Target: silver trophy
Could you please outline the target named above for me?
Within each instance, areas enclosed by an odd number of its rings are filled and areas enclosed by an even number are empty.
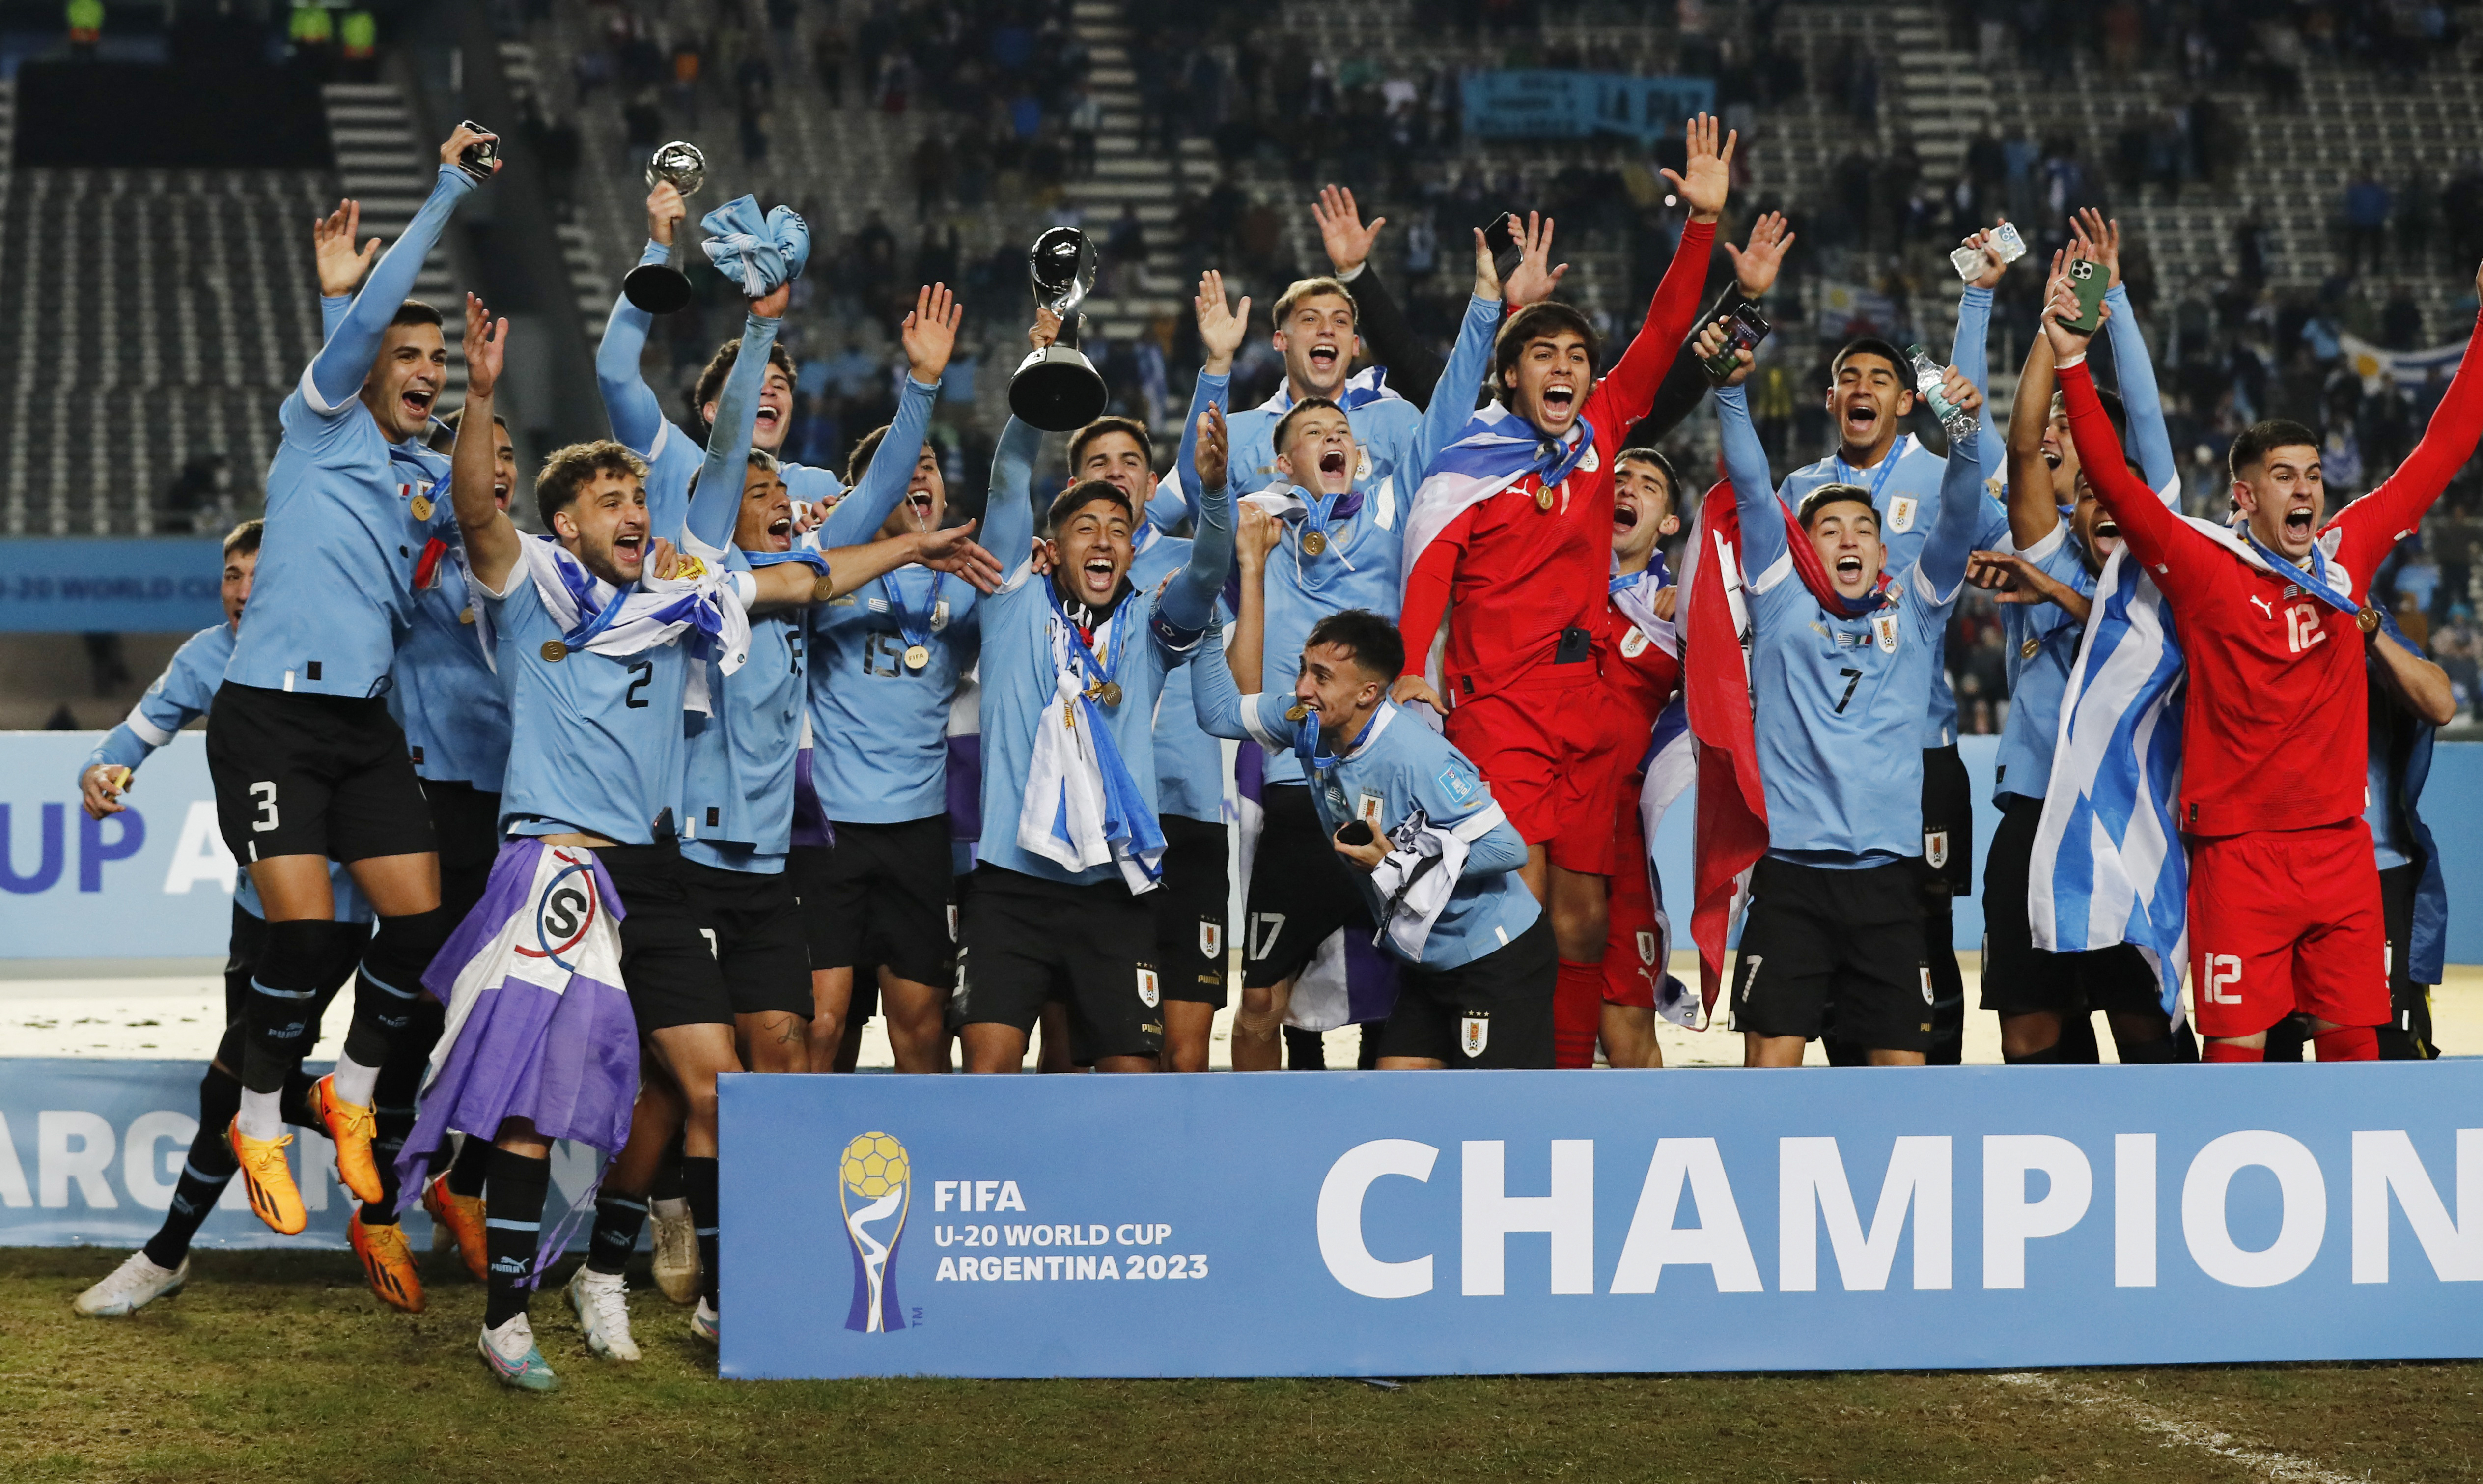
[[[629,304],[650,314],[668,315],[688,307],[693,292],[687,276],[667,262],[642,264],[632,269],[624,279],[623,291]],[[681,140],[660,145],[651,156],[644,175],[650,190],[662,181],[671,181],[685,200],[698,191],[706,179],[707,162],[697,147]]]
[[[1077,347],[1081,317],[1078,309],[1093,286],[1097,271],[1097,253],[1091,241],[1075,228],[1052,228],[1038,237],[1028,256],[1035,301],[1060,318],[1060,330],[1053,344],[1029,354],[1013,375],[1008,392],[1011,411],[1028,425],[1047,432],[1072,432],[1103,415],[1109,399],[1104,379]]]

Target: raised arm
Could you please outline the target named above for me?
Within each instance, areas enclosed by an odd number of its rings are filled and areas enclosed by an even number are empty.
[[[1204,353],[1201,372],[1195,380],[1191,400],[1185,418],[1183,437],[1174,466],[1183,495],[1182,516],[1196,522],[1203,490],[1196,466],[1196,441],[1200,420],[1211,406],[1221,416],[1229,411],[1229,381],[1234,359],[1247,332],[1250,299],[1243,295],[1236,308],[1228,304],[1219,271],[1211,269],[1202,275],[1192,303]],[[1150,504],[1150,519],[1155,519],[1155,502]]]
[[[986,515],[990,548],[998,554],[1004,573],[1013,576],[1028,559],[1039,518],[1033,507],[1031,489],[1034,463],[1040,453],[1043,434],[1012,416],[997,445],[988,483]]]
[[[1953,445],[1944,464],[1939,511],[1932,530],[1916,560],[1933,596],[1943,599],[1954,594],[1962,582],[1983,516],[1983,477],[1979,431]],[[1979,413],[1983,392],[1954,364],[1945,372],[1943,393],[1958,408]]]
[[[1696,313],[1712,252],[1716,224],[1726,202],[1737,134],[1724,133],[1719,121],[1702,114],[1688,121],[1686,174],[1662,173],[1691,210],[1671,261],[1636,337],[1605,375],[1597,393],[1624,423],[1607,432],[1615,441],[1649,409]]]
[[[2460,364],[2415,449],[2378,488],[2347,510],[2355,510],[2371,501],[2390,531],[2410,530],[2444,489],[2449,479],[2470,459],[2483,433],[2483,315],[2478,315]],[[2477,270],[2477,294],[2483,294],[2483,270]]]
[[[2186,527],[2139,478],[2128,472],[2121,445],[2097,394],[2085,357],[2091,336],[2070,329],[2064,318],[2077,315],[2075,296],[2067,276],[2055,275],[2043,309],[2043,332],[2054,352],[2055,374],[2065,402],[2082,473],[2119,527],[2123,540],[2169,595],[2176,599],[2187,584],[2188,561],[2173,559]]]
[[[1257,693],[1263,686],[1265,619],[1265,562],[1281,539],[1282,522],[1251,503],[1237,503],[1236,556],[1238,575],[1238,615],[1225,655],[1235,682],[1246,693]]]
[[[708,549],[719,550],[731,542],[736,526],[760,396],[788,293],[784,286],[763,300],[754,302],[746,320],[736,359],[719,393],[703,464],[686,519],[687,533]]]
[[[1968,284],[1962,296],[1952,352],[1952,364],[1960,369],[1976,391],[1979,407],[1977,446],[1981,450],[1978,467],[1984,479],[2003,479],[2007,476],[2006,446],[1991,417],[1988,400],[1989,377],[1989,327],[1992,297],[1991,288]],[[1952,449],[1949,456],[1953,461],[1957,451]]]
[[[441,149],[441,164],[430,195],[397,242],[380,258],[363,286],[311,364],[305,380],[306,398],[322,414],[334,414],[357,395],[368,376],[387,329],[414,283],[425,259],[457,204],[477,184],[456,162],[468,146],[496,136],[478,133],[460,124]]]
[[[521,555],[521,534],[494,499],[496,453],[494,418],[495,384],[503,365],[509,324],[505,318],[494,322],[480,298],[468,292],[466,299],[465,353],[467,374],[467,391],[452,453],[451,495],[471,572],[489,592],[504,593]]]
[[[1197,432],[1196,460],[1205,489],[1188,560],[1161,597],[1158,607],[1164,625],[1181,634],[1194,634],[1212,627],[1216,600],[1233,563],[1234,544],[1231,496],[1226,484],[1227,436],[1222,410],[1212,407],[1203,415]]]
[[[622,296],[615,302],[596,357],[597,378],[615,440],[642,454],[651,453],[666,423],[658,400],[642,377],[642,358],[654,317]],[[637,266],[666,263],[672,255],[676,229],[686,213],[679,189],[667,179],[653,187],[646,202],[649,236]]]
[[[864,479],[828,513],[818,529],[822,547],[868,542],[902,499],[924,444],[939,387],[963,313],[945,283],[920,287],[917,305],[900,325],[900,339],[910,366],[896,414],[877,452],[892,455],[884,462],[876,454]]]
[[[1372,360],[1387,368],[1390,386],[1417,406],[1428,409],[1446,363],[1422,345],[1400,308],[1367,261],[1385,217],[1362,224],[1351,190],[1332,185],[1324,186],[1311,210],[1335,276],[1349,286],[1356,307],[1356,331]]]
[[[2007,500],[2013,545],[2021,551],[2032,547],[2051,533],[2060,521],[2051,470],[2042,450],[2055,384],[2053,371],[2054,354],[2049,339],[2039,334],[2033,339],[2016,391],[2008,437],[2007,457],[2008,469]]]
[[[1294,724],[1285,720],[1283,713],[1292,706],[1292,697],[1280,694],[1242,693],[1225,659],[1225,640],[1220,631],[1211,626],[1192,666],[1192,708],[1200,728],[1213,736],[1239,741],[1256,741],[1271,748],[1291,746]]]
[[[381,243],[376,235],[358,251],[354,244],[359,230],[359,202],[346,198],[334,212],[314,223],[314,259],[321,291],[321,336],[323,344],[334,336],[352,301],[353,294],[378,258]]]
[[[2105,300],[2111,310],[2105,321],[2120,393],[2126,418],[2130,454],[2136,458],[2147,480],[2169,504],[2178,507],[2177,469],[2150,357],[2128,296],[2119,264],[2120,235],[2117,220],[2106,220],[2096,208],[2086,207],[2075,215],[2073,252],[2106,265],[2109,286]]]
[[[1439,454],[1457,439],[1474,416],[1477,397],[1491,359],[1504,306],[1496,294],[1471,295],[1454,349],[1433,388],[1428,406],[1417,430],[1412,472],[1418,484]]]
[[[1732,314],[1745,304],[1756,306],[1772,287],[1794,238],[1782,214],[1769,211],[1753,222],[1747,246],[1737,249],[1728,242],[1723,245],[1735,267],[1735,279],[1695,322],[1693,330]],[[1711,389],[1703,367],[1694,356],[1677,352],[1642,424],[1641,441],[1661,440],[1682,424]]]
[[[925,532],[912,532],[861,545],[796,555],[813,555],[827,568],[823,577],[815,564],[785,559],[755,568],[753,610],[814,603],[848,594],[886,574],[914,563],[959,576],[986,594],[998,588],[1002,574],[999,558],[970,538],[977,523],[970,521],[961,526]]]
[[[1745,388],[1736,380],[1717,388],[1715,397],[1727,472],[1740,520],[1743,572],[1753,580],[1786,554],[1787,539],[1781,502],[1775,493],[1763,448],[1749,418]],[[1747,374],[1747,365],[1735,375]]]

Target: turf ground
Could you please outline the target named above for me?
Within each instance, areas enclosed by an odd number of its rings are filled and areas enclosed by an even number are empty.
[[[490,1382],[473,1351],[482,1293],[443,1257],[426,1260],[430,1309],[412,1317],[380,1307],[347,1254],[200,1253],[189,1290],[120,1321],[80,1319],[69,1301],[122,1255],[94,1248],[0,1250],[0,1480],[525,1481],[1041,1481],[1628,1479],[1707,1484],[1873,1481],[2306,1481],[2483,1479],[2482,1363],[2164,1368],[2070,1372],[1444,1379],[1408,1381],[1393,1391],[1351,1381],[719,1383],[682,1313],[648,1289],[632,1294],[644,1363],[624,1368],[590,1360],[556,1295],[536,1303],[537,1335],[565,1385],[556,1396],[513,1395]]]

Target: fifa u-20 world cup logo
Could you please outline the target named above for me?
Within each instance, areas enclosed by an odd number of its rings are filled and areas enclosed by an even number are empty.
[[[866,1333],[884,1333],[905,1327],[894,1282],[894,1261],[910,1202],[910,1160],[902,1143],[887,1133],[874,1131],[858,1135],[845,1147],[840,1162],[839,1193],[845,1226],[854,1250],[854,1293],[845,1328]]]

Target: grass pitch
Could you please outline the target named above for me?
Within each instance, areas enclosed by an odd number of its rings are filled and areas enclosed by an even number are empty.
[[[721,1383],[680,1310],[649,1289],[632,1293],[644,1363],[624,1368],[589,1358],[556,1292],[537,1300],[537,1335],[565,1386],[548,1398],[502,1391],[473,1354],[482,1292],[445,1258],[428,1259],[429,1311],[406,1317],[376,1303],[348,1254],[200,1253],[188,1291],[121,1321],[84,1320],[68,1303],[123,1255],[97,1249],[0,1250],[0,1480],[518,1481],[1003,1481],[1643,1479],[1703,1484],[1959,1480],[2042,1481],[2483,1480],[2483,1364],[2153,1368],[2004,1378],[1973,1373],[1439,1379],[1384,1390],[1351,1381]]]

